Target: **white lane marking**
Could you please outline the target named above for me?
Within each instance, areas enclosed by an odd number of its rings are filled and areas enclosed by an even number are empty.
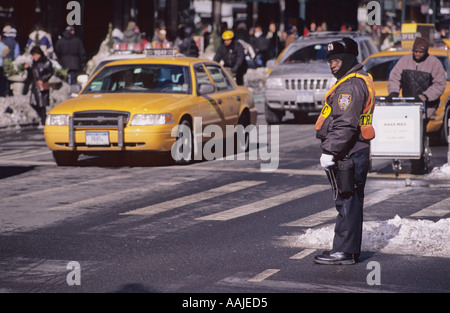
[[[322,191],[330,187],[327,185],[312,185],[305,187],[281,194],[252,203],[221,212],[198,218],[196,220],[209,220],[224,221],[240,217],[265,210],[276,206],[282,204]]]
[[[328,209],[291,222],[283,224],[280,226],[303,227],[312,227],[323,223],[336,218],[337,214],[337,210],[333,207]],[[366,195],[365,200],[364,208],[366,209],[373,205],[395,196],[399,195],[409,190],[406,186],[405,188],[386,189],[380,190],[376,192]]]
[[[198,170],[222,172],[235,172],[258,173],[278,174],[295,175],[320,176],[327,176],[324,170],[319,168],[305,169],[285,169],[279,168],[274,171],[263,171],[259,168],[260,167],[256,168],[235,167],[231,168],[226,166],[206,166],[218,161],[223,162],[227,162],[222,160],[213,160],[206,163],[202,163],[198,165],[193,165],[189,167]],[[394,173],[375,173],[369,173],[368,177],[391,179],[395,178]],[[416,179],[418,175],[408,174],[401,174],[401,178],[404,179],[410,178],[411,179]],[[173,167],[173,169],[181,169],[184,167]],[[246,162],[238,160],[234,162]]]
[[[3,160],[11,160],[24,158],[41,155],[46,154],[50,154],[51,152],[50,150],[46,149],[45,151],[39,150],[33,150],[25,153],[23,152],[18,152],[13,154],[5,155],[0,155],[0,158]]]
[[[220,187],[208,190],[194,194],[152,205],[123,213],[120,215],[152,215],[170,210],[187,205],[210,199],[216,197],[226,194],[234,192],[251,187],[253,187],[265,183],[265,181],[241,181],[234,183],[228,184]]]
[[[248,282],[261,282],[264,280],[280,271],[280,269],[268,269],[258,274],[252,278],[248,279]]]
[[[269,289],[278,292],[309,292],[307,293],[315,292],[322,293],[326,292],[341,293],[368,293],[381,292],[385,293],[390,292],[394,292],[398,290],[398,286],[387,285],[383,284],[384,290],[379,290],[376,288],[370,288],[362,287],[362,284],[345,286],[339,284],[331,285],[315,283],[275,280],[263,280],[256,285],[252,282],[249,282],[248,278],[240,276],[231,276],[217,282],[217,285],[221,286],[225,286],[237,289],[240,288],[263,288],[260,290],[267,290]],[[408,290],[415,292],[420,292],[420,290],[408,287]]]
[[[305,249],[298,253],[290,257],[290,259],[300,260],[313,253],[317,250],[316,249],[308,248],[309,249]]]
[[[75,209],[86,208],[88,207],[106,203],[122,201],[127,201],[131,197],[136,197],[154,190],[159,187],[166,186],[174,186],[182,183],[185,181],[177,179],[172,180],[174,181],[167,181],[154,183],[148,186],[129,189],[108,194],[87,199],[46,209],[52,211],[70,210]]]
[[[3,199],[3,200],[8,201],[13,201],[18,200],[23,198],[27,198],[35,196],[42,197],[72,189],[80,186],[93,184],[109,182],[109,181],[127,179],[133,177],[132,175],[119,175],[117,176],[111,176],[98,179],[94,179],[80,182],[47,189],[43,190],[39,190],[15,196],[11,196]]]
[[[450,214],[450,197],[421,210],[411,215],[411,216],[418,217],[441,217],[445,215]]]
[[[0,164],[3,165],[12,165],[31,166],[46,166],[51,165],[55,166],[56,165],[54,161],[42,161],[22,160],[2,159],[0,159]]]

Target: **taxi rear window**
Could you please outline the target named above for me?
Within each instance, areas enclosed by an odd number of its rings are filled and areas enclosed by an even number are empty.
[[[83,91],[83,94],[102,93],[168,93],[187,94],[191,93],[191,84],[189,72],[189,68],[185,66],[175,65],[153,64],[135,64],[131,65],[125,65],[107,66],[97,73]]]

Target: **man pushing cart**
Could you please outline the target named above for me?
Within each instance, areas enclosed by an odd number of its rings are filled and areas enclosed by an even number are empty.
[[[385,98],[380,97],[376,104],[377,108],[374,114],[374,129],[379,128],[377,136],[372,145],[372,157],[394,157],[393,167],[397,175],[400,168],[399,159],[406,158],[411,159],[412,169],[413,174],[423,174],[429,172],[429,167],[431,152],[429,148],[429,139],[426,133],[426,127],[430,118],[436,114],[440,99],[446,87],[446,74],[442,64],[435,56],[428,54],[429,40],[424,37],[417,37],[414,42],[411,54],[406,55],[399,59],[390,74],[388,88],[389,96]],[[401,92],[403,98],[398,98]]]

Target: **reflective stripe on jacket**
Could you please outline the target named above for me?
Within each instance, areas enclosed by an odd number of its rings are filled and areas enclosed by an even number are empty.
[[[375,132],[372,125],[372,118],[375,105],[375,91],[372,79],[367,73],[362,70],[362,65],[358,64],[353,67],[346,76],[339,80],[327,93],[325,97],[325,103],[320,115],[316,123],[315,128],[317,132],[316,137],[322,140],[321,146],[324,151],[337,157],[352,153],[362,148],[369,146],[368,142],[375,137]]]

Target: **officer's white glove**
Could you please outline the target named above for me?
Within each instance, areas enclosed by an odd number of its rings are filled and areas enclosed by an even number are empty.
[[[334,156],[332,155],[322,153],[321,157],[320,158],[320,163],[322,167],[326,170],[329,170],[329,167],[331,167],[335,165],[334,158]]]

